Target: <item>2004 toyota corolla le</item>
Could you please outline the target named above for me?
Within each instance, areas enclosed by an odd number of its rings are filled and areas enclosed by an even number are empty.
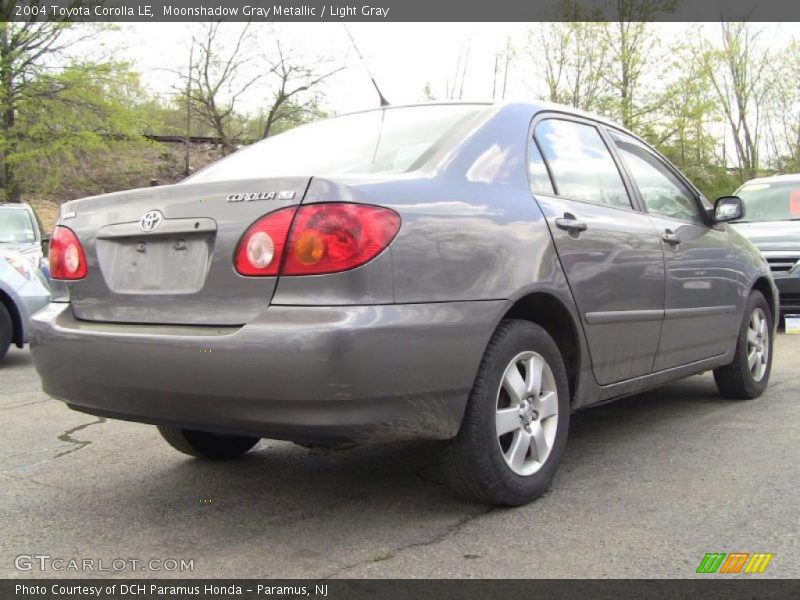
[[[165,439],[178,450],[201,458],[232,458],[247,452],[262,437],[326,444],[415,438],[450,439],[443,453],[444,472],[458,491],[481,502],[517,505],[539,496],[549,485],[565,447],[571,411],[713,368],[720,392],[730,398],[756,398],[769,379],[777,296],[767,265],[751,244],[723,223],[741,216],[741,200],[721,198],[713,208],[678,172],[641,140],[605,121],[555,106],[518,103],[499,105],[452,104],[383,108],[317,122],[254,144],[174,185],[91,197],[64,204],[51,244],[54,303],[34,317],[33,357],[46,391],[75,409],[97,415],[156,424]]]

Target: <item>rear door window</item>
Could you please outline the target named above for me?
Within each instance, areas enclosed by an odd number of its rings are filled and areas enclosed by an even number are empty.
[[[531,140],[531,145],[529,161],[529,181],[532,193],[539,193],[554,194],[555,192],[546,166],[535,140]]]
[[[631,209],[632,205],[618,168],[609,150],[596,127],[582,123],[554,118],[542,120],[536,127],[535,135],[554,180],[557,194],[565,198],[622,208]]]

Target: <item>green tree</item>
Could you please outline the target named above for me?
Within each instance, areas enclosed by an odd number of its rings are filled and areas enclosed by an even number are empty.
[[[601,34],[604,24],[591,22],[561,22],[557,23],[540,23],[537,29],[529,33],[527,51],[546,86],[546,99],[551,102],[564,104],[588,111],[600,111],[603,107],[603,98],[606,91],[603,75],[607,68],[607,56],[605,44],[601,40]]]
[[[800,171],[800,77],[800,41],[793,39],[780,54],[782,60],[773,62],[772,81],[772,88],[767,107],[769,124],[767,134],[769,138],[769,149],[771,153],[770,166],[775,170],[783,173]]]
[[[126,63],[73,63],[48,76],[45,81],[31,81],[29,87],[41,86],[50,93],[29,93],[18,99],[13,152],[6,155],[6,163],[12,173],[21,175],[24,182],[34,182],[40,192],[57,188],[64,173],[70,171],[96,153],[121,153],[121,143],[128,145],[142,139],[141,135],[148,127],[146,113],[138,107],[142,94],[138,74],[134,73]],[[17,192],[24,191],[26,183],[17,182]]]
[[[20,185],[14,166],[19,144],[24,140],[25,136],[18,123],[24,106],[29,106],[58,94],[60,87],[46,70],[48,59],[64,50],[65,46],[63,34],[69,25],[61,23],[36,23],[32,21],[19,23],[10,23],[14,3],[4,3],[0,23],[0,177],[5,200],[19,203],[21,194]]]
[[[710,198],[730,193],[739,183],[738,178],[727,171],[721,142],[717,133],[722,127],[723,122],[716,105],[713,89],[704,65],[702,46],[696,42],[691,41],[673,46],[670,61],[662,63],[663,72],[675,75],[662,92],[663,103],[649,121],[637,126],[638,133],[648,140],[695,183]],[[700,40],[699,29],[689,30],[686,40]]]
[[[704,57],[706,73],[715,93],[715,99],[723,114],[733,141],[738,167],[743,179],[755,177],[759,170],[769,99],[772,92],[773,56],[759,44],[761,32],[744,22],[722,22],[721,27],[721,46],[713,46],[708,43]]]
[[[604,25],[601,39],[607,53],[607,63],[602,75],[609,88],[609,103],[604,112],[628,128],[635,129],[656,115],[669,98],[665,91],[653,85],[653,81],[660,81],[664,79],[663,67],[665,58],[671,51],[671,47],[665,50],[660,38],[654,31],[651,23],[659,14],[673,12],[676,6],[676,0],[616,0],[614,6],[618,20]]]
[[[41,183],[43,179],[52,180],[58,176],[60,165],[93,148],[132,134],[141,124],[135,110],[131,109],[139,95],[138,78],[125,63],[99,60],[77,60],[71,56],[70,49],[93,37],[105,28],[91,24],[48,23],[31,20],[23,22],[9,22],[14,3],[3,3],[0,13],[0,77],[0,182],[3,199],[19,202],[24,188],[31,181]],[[30,4],[38,6],[45,3],[35,0]]]

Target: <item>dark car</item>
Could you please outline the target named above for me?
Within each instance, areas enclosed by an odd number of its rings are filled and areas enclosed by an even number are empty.
[[[390,107],[325,120],[286,132],[241,150],[176,185],[114,193],[65,203],[51,243],[51,276],[58,281],[52,305],[34,317],[33,357],[46,391],[78,411],[155,424],[169,444],[192,456],[216,459],[243,455],[263,437],[319,444],[427,438],[449,440],[443,458],[443,474],[465,496],[486,503],[516,505],[532,500],[548,487],[565,448],[570,412],[711,369],[723,396],[754,399],[767,387],[778,298],[769,269],[755,247],[724,223],[741,216],[741,200],[724,197],[713,208],[685,178],[644,142],[608,121],[561,107],[526,102],[496,105],[456,104]]]

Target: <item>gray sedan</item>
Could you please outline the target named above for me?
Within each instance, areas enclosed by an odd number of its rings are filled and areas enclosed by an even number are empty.
[[[769,268],[753,246],[725,224],[741,216],[741,200],[728,196],[711,205],[679,172],[642,140],[605,120],[558,106],[513,102],[499,105],[455,104],[389,107],[316,122],[249,146],[176,185],[121,192],[65,203],[51,241],[51,273],[57,281],[52,305],[34,317],[33,357],[46,391],[78,411],[155,424],[172,447],[197,458],[220,459],[243,455],[263,437],[326,445],[423,438],[444,440],[443,471],[454,487],[471,500],[515,506],[541,495],[551,482],[566,444],[570,412],[711,369],[724,397],[757,398],[768,384],[778,299]]]

